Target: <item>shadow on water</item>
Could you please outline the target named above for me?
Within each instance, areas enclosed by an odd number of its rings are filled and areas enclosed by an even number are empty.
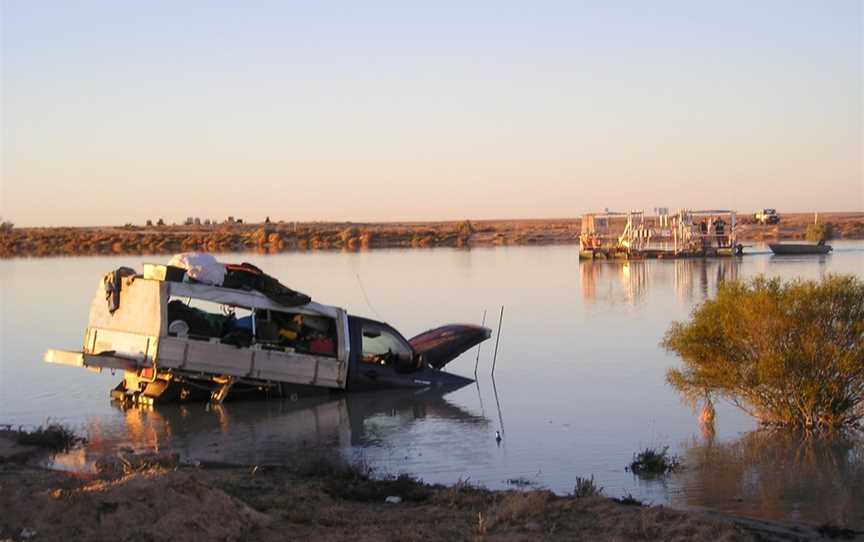
[[[287,463],[298,450],[312,448],[367,448],[386,445],[391,439],[425,421],[434,420],[438,423],[458,425],[460,431],[484,430],[489,423],[485,417],[473,414],[447,400],[441,390],[428,389],[420,391],[401,390],[322,396],[295,400],[251,401],[213,405],[202,403],[169,404],[152,407],[117,408],[122,417],[110,421],[98,418],[86,426],[88,446],[56,457],[54,467],[87,470],[100,458],[126,450],[178,453],[183,461],[203,461],[233,464],[278,465]]]
[[[705,507],[748,516],[777,518],[821,524],[827,523],[860,529],[864,524],[864,511],[860,508],[864,498],[864,437],[859,431],[832,437],[821,437],[788,431],[764,429],[750,432],[731,442],[715,443],[710,432],[700,441],[692,440],[683,444],[682,449],[686,468],[675,476],[674,484],[682,489],[671,495],[671,505]]]

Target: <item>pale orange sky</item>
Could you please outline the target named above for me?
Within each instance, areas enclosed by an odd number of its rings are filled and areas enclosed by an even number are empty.
[[[542,2],[533,7],[503,1],[493,9],[461,3],[292,6],[251,3],[122,3],[118,4],[8,1],[2,3],[0,216],[19,225],[85,225],[141,223],[149,218],[180,222],[187,216],[214,218],[374,221],[576,216],[589,210],[667,207],[845,211],[864,210],[864,172],[862,166],[862,6],[857,1],[693,4],[681,1],[602,3]]]

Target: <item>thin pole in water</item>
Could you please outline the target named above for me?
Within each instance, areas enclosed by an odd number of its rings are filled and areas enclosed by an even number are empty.
[[[501,308],[497,333],[494,353],[493,358],[492,374],[494,377],[494,373],[496,365],[498,348],[500,337],[501,330],[501,326],[503,319],[504,307],[502,304]]]
[[[497,408],[501,435],[506,436],[503,420],[503,415],[500,402],[496,384],[493,374],[492,379],[493,390]]]
[[[477,353],[475,363],[475,369],[474,373],[475,379],[476,381],[477,375],[479,362],[480,348],[482,344],[482,341],[479,345],[478,343]],[[487,313],[486,309],[484,309],[481,325],[481,326],[485,325],[485,320]]]

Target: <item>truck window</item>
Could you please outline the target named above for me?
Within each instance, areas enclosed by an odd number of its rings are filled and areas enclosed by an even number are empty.
[[[334,320],[322,316],[306,315],[299,313],[264,310],[256,312],[256,341],[272,349],[290,349],[296,352],[333,357],[337,357],[337,341],[336,324]]]
[[[413,358],[413,351],[406,341],[392,331],[382,326],[364,323],[362,327],[362,362],[380,365],[390,365],[400,361],[407,363]]]
[[[181,298],[172,296],[167,306],[168,334],[174,336],[181,334],[191,339],[205,340],[224,337],[228,331],[228,323],[238,319],[248,319],[251,314],[250,310],[237,307],[231,307],[205,300],[193,298]],[[182,330],[182,333],[178,333],[174,330]]]

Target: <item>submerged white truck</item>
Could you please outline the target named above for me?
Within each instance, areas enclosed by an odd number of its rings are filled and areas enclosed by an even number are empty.
[[[488,328],[467,324],[452,324],[428,331],[408,340],[388,324],[348,314],[343,308],[316,303],[303,294],[279,297],[281,304],[261,291],[196,283],[181,271],[150,265],[144,275],[110,273],[104,277],[91,304],[88,323],[81,351],[47,350],[44,361],[98,370],[122,370],[125,378],[111,393],[116,400],[151,404],[157,401],[178,401],[205,399],[220,402],[233,390],[257,391],[269,395],[303,395],[332,391],[357,391],[387,388],[459,387],[472,380],[440,370],[453,358],[491,336]]]

